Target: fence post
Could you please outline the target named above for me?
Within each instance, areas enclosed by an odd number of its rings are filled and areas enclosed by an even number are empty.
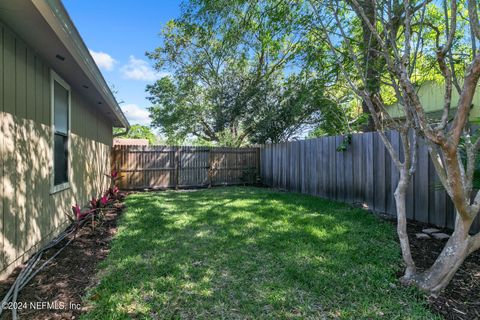
[[[180,147],[175,147],[174,164],[175,162],[175,171],[174,188],[178,190],[179,180],[180,160]]]
[[[260,175],[260,147],[257,147],[256,150],[256,174],[255,181],[252,182],[255,183],[259,182],[261,178]]]
[[[114,145],[111,150],[112,150],[111,154],[110,165],[110,173],[117,170],[117,165],[116,165],[118,153],[117,148],[118,147]],[[120,174],[119,175],[120,177]],[[108,182],[108,179],[107,180]]]
[[[111,161],[110,165],[111,165],[110,171],[116,170],[116,165],[118,153],[117,148],[117,146],[113,146],[112,149],[112,154]]]
[[[208,175],[209,183],[208,188],[211,188],[212,186],[213,167],[213,164],[212,149],[210,146],[208,149]]]

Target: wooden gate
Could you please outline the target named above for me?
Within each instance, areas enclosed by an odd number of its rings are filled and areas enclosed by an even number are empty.
[[[121,177],[119,185],[122,189],[142,189],[175,188],[179,187],[183,188],[222,185],[249,184],[257,182],[259,175],[259,148],[227,148],[183,146],[179,147],[163,146],[113,146],[112,151],[112,163],[113,169],[119,171]]]

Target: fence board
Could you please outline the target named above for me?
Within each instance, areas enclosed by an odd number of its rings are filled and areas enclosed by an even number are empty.
[[[429,172],[428,165],[429,160],[428,155],[428,148],[423,141],[419,141],[418,155],[417,166],[415,176],[415,183],[414,187],[415,195],[415,219],[421,222],[428,222],[429,218],[429,210],[428,206],[429,202],[429,187],[428,182],[429,178],[428,176]]]
[[[288,154],[287,146],[289,146],[285,143],[283,143],[282,145],[281,143],[282,165],[282,173],[281,171],[282,177],[281,189],[286,189],[287,187],[287,179],[288,172],[287,170],[288,166],[285,164],[287,164]]]
[[[385,213],[386,201],[386,188],[387,182],[386,175],[385,152],[386,151],[383,142],[378,134],[373,135],[374,144],[373,148],[374,166],[374,206],[374,211],[378,212]]]
[[[399,181],[399,174],[398,170],[395,165],[393,165],[391,161],[389,161],[390,165],[390,183],[391,199],[387,208],[387,214],[391,215],[396,216],[396,206],[394,197],[394,193],[396,189],[397,185]],[[397,131],[392,131],[390,135],[390,140],[392,144],[394,150],[397,154],[401,155],[400,141],[400,137]]]
[[[336,189],[336,199],[343,202],[345,199],[345,188],[344,184],[345,182],[344,177],[345,179],[344,170],[344,152],[336,152],[335,154],[336,178],[335,191]],[[334,142],[335,140],[335,151],[339,147],[343,140],[344,139],[340,136],[336,136]]]
[[[316,169],[318,165],[318,160],[316,156],[318,152],[318,146],[317,139],[314,139],[310,141],[310,158],[311,164],[309,168],[309,176],[311,177],[310,184],[310,194],[314,195],[318,195],[318,188],[317,190],[318,185],[317,180],[318,182],[318,172]]]
[[[353,183],[352,185],[354,198],[352,202],[358,204],[362,204],[364,200],[364,192],[363,167],[364,163],[363,154],[363,140],[361,135],[356,134],[352,136],[352,142],[351,146],[353,154],[352,159],[353,157]]]
[[[353,150],[350,145],[348,145],[347,150],[343,152],[344,156],[344,175],[345,183],[344,181],[345,198],[345,202],[349,203],[353,203],[354,201],[354,190],[352,186],[353,186],[354,181],[353,174],[354,174],[353,169]]]
[[[392,167],[396,166],[390,160],[391,158],[389,153],[387,149],[384,146],[384,152],[385,174],[385,204],[384,213],[388,213],[390,208],[394,207],[394,203],[393,192],[391,181],[392,179],[391,170],[391,166]],[[387,132],[386,134],[388,139],[391,140],[391,132]],[[383,146],[383,141],[382,144]]]
[[[414,191],[415,181],[416,178],[415,175],[411,178],[411,180],[408,187],[406,199],[406,204],[407,218],[410,219],[414,219],[415,217],[415,203],[417,199],[416,199]],[[403,152],[403,148],[402,151],[402,155],[404,156]],[[412,134],[411,132],[410,135]]]
[[[329,175],[328,179],[327,192],[327,197],[332,199],[336,199],[336,161],[335,156],[336,158],[335,147],[335,137],[328,137],[328,164],[327,164]]]
[[[374,171],[374,148],[373,133],[366,133],[365,136],[364,143],[365,143],[364,147],[365,155],[364,153],[365,169],[365,173],[364,177],[365,185],[365,202],[368,207],[372,209],[374,208],[374,176],[375,178]]]
[[[315,195],[320,196],[322,196],[323,192],[322,183],[321,183],[323,176],[324,172],[322,172],[322,157],[321,155],[323,151],[322,146],[322,140],[320,139],[315,139],[316,149],[314,155],[316,159],[315,165],[316,164],[315,170],[316,174],[315,183],[315,188],[316,192]]]

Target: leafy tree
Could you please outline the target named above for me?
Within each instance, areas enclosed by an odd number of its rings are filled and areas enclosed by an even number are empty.
[[[121,138],[140,139],[147,139],[149,142],[149,144],[156,144],[158,140],[158,138],[153,132],[150,127],[142,125],[136,124],[131,126],[129,131],[127,132],[126,133],[124,129],[118,128],[114,128],[114,134]]]
[[[147,55],[156,62],[156,68],[169,70],[172,75],[161,79],[146,88],[153,105],[150,110],[154,126],[172,140],[181,141],[191,136],[203,141],[232,145],[282,141],[301,133],[309,128],[318,126],[326,116],[340,114],[340,110],[328,91],[333,75],[332,68],[319,68],[319,59],[329,56],[320,54],[327,48],[320,43],[310,46],[312,37],[307,29],[299,27],[305,18],[303,6],[275,0],[253,1],[223,0],[217,1],[195,0],[184,4],[181,17],[169,22],[163,30],[163,45]],[[316,59],[304,59],[307,55]]]
[[[406,267],[402,281],[407,284],[413,284],[432,294],[437,294],[446,287],[467,256],[480,248],[480,233],[470,234],[471,225],[480,212],[480,192],[474,188],[475,170],[478,166],[477,158],[480,148],[480,140],[470,126],[468,119],[473,99],[480,77],[480,55],[475,48],[480,36],[477,2],[472,0],[433,2],[426,0],[419,3],[412,1],[376,1],[373,8],[365,8],[363,1],[356,0],[340,1],[321,1],[311,0],[315,25],[330,48],[331,54],[340,58],[347,54],[356,67],[348,70],[340,67],[352,91],[360,97],[368,107],[376,129],[399,172],[399,181],[395,191],[397,218],[397,229],[403,257]],[[454,232],[431,267],[423,271],[417,269],[411,254],[406,221],[406,193],[416,167],[417,137],[422,137],[427,145],[438,177],[454,205],[456,212]],[[352,16],[359,16],[375,41],[373,49],[384,62],[384,71],[380,74],[382,83],[388,90],[376,90],[369,85],[368,68],[363,62],[361,53],[370,49],[371,43],[360,43],[353,38],[354,30],[350,22]],[[444,87],[443,113],[440,119],[429,119],[418,95],[418,76],[426,65],[433,66],[427,77],[440,78]],[[388,113],[385,96],[393,92],[403,111],[403,117],[393,119]],[[401,152],[395,149],[384,133],[388,129],[395,129],[400,133]],[[452,90],[458,90],[459,101],[452,101]],[[401,14],[396,16],[397,5]],[[373,15],[368,14],[368,10],[373,10]]]

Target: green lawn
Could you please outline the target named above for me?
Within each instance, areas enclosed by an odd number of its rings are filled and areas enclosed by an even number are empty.
[[[129,195],[126,201],[127,210],[121,219],[119,231],[112,244],[112,251],[101,267],[99,274],[101,281],[85,300],[92,307],[84,319],[218,319],[339,318],[430,319],[435,317],[426,310],[424,297],[415,290],[400,287],[395,275],[401,260],[393,226],[359,209],[309,196],[277,192],[262,188],[232,187],[185,192],[170,191]]]

